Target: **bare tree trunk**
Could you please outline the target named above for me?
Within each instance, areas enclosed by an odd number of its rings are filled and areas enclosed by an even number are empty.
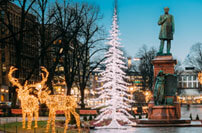
[[[24,32],[23,32],[25,25],[25,7],[26,1],[24,0],[23,3],[22,7],[21,8],[21,17],[20,30],[19,39],[15,44],[14,42],[16,50],[15,53],[16,51],[16,67],[17,67],[19,71],[17,71],[15,76],[19,79],[20,75],[19,76],[21,69],[21,53],[23,42],[24,36]],[[12,106],[14,108],[16,107],[17,93],[15,88],[13,91]]]
[[[80,104],[81,108],[85,108],[85,101],[84,103],[85,95],[85,87],[81,87],[83,88],[80,88],[81,96],[81,106]]]

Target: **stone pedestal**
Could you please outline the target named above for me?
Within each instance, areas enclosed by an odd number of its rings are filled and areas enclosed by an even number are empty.
[[[181,118],[180,104],[176,102],[175,101],[174,105],[165,105],[155,106],[154,103],[150,102],[149,104],[148,119],[157,120],[176,120]]]
[[[164,105],[156,106],[155,107],[154,102],[152,99],[148,105],[149,109],[148,115],[148,119],[153,120],[175,120],[180,119],[181,115],[180,104],[177,102],[176,97],[177,96],[167,96],[164,98],[168,101],[165,102],[169,105]],[[154,83],[156,78],[160,70],[164,70],[162,71],[166,74],[174,74],[174,68],[177,63],[177,62],[171,55],[169,56],[157,56],[152,62],[152,63],[154,66]],[[169,103],[169,99],[173,99],[171,104]]]
[[[177,60],[173,59],[174,58],[170,55],[168,56],[156,56],[154,60],[153,59],[152,63],[154,66],[154,80],[158,74],[160,70],[164,70],[162,71],[166,74],[174,74],[174,68],[177,63]]]

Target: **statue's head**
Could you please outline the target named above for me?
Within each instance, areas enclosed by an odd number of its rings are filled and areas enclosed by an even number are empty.
[[[163,70],[160,70],[158,74],[158,76],[162,76],[163,74]]]
[[[168,14],[169,10],[168,6],[167,8],[166,6],[164,9],[165,14]]]

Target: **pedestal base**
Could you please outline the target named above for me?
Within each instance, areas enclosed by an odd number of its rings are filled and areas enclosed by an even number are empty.
[[[166,106],[154,106],[151,108],[149,108],[149,114],[148,118],[150,119],[157,120],[168,119],[166,120],[175,119],[179,119],[180,117],[178,114],[178,112],[176,106],[170,106],[164,105]]]
[[[174,120],[176,119],[170,120],[166,120],[168,119],[164,120],[164,119],[160,120],[156,120],[144,119],[139,119],[141,120],[137,120],[137,124],[186,124],[184,123],[189,124],[191,123],[191,120],[189,119],[180,119]]]
[[[202,125],[201,121],[191,121],[190,119],[186,119],[170,120],[163,120],[165,119],[160,120],[156,120],[144,119],[139,119],[141,120],[137,120],[135,125],[131,125],[134,127],[202,127]]]

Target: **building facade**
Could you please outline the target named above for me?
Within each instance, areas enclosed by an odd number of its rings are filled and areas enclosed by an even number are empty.
[[[202,95],[201,90],[202,92],[202,87],[198,79],[198,71],[196,71],[194,67],[185,67],[185,69],[181,72],[178,74],[178,92],[179,98],[182,103],[201,103],[202,101],[202,99],[200,98]]]
[[[104,67],[99,69],[93,71],[93,72],[90,77],[89,83],[90,83],[88,92],[86,92],[86,105],[87,103],[89,107],[95,106],[101,103],[105,102],[105,101],[103,98],[102,101],[94,101],[90,100],[93,99],[99,96],[96,93],[96,88],[102,87],[103,85],[103,83],[102,82],[98,82],[99,79],[101,75],[100,76],[101,70],[102,72],[105,68]],[[125,79],[128,84],[128,93],[130,94],[130,98],[132,101],[134,94],[135,91],[139,91],[143,89],[143,81],[142,77],[138,72],[130,71],[130,69],[128,69],[124,72],[126,72],[126,79]]]
[[[1,4],[0,11],[0,63],[0,90],[1,88],[0,95],[0,101],[3,102],[9,101],[9,88],[11,88],[11,85],[8,79],[7,75],[9,71],[10,66],[15,66],[16,64],[16,58],[18,53],[16,51],[16,46],[17,44],[14,38],[15,37],[18,41],[19,37],[19,34],[21,22],[21,8],[16,5],[12,3],[8,2],[3,7]],[[39,49],[36,37],[34,33],[30,29],[30,32],[24,32],[24,36],[23,43],[21,49],[21,71],[19,74],[19,78],[21,81],[26,79],[26,78],[30,72],[34,64],[35,57],[37,57],[39,53],[38,54],[38,49]],[[31,14],[27,13],[25,20],[25,30],[27,30],[36,24],[35,21],[35,17]],[[33,77],[31,79],[33,80],[37,77]]]

